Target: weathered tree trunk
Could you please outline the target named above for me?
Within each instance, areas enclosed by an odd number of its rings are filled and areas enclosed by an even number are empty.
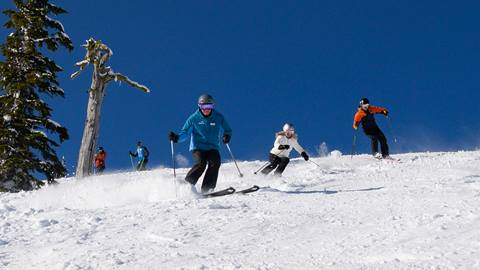
[[[106,82],[102,78],[99,73],[99,68],[95,65],[92,79],[91,88],[89,91],[89,96],[85,126],[80,149],[76,171],[76,176],[80,178],[91,175],[93,172],[93,166],[95,151],[99,134],[100,127],[101,109],[103,100],[105,93]]]
[[[112,55],[112,51],[105,44],[90,38],[85,45],[87,52],[85,59],[75,64],[81,69],[71,75],[72,79],[79,75],[84,68],[89,64],[93,64],[94,68],[93,73],[91,87],[89,91],[89,98],[85,126],[77,164],[76,177],[81,178],[91,175],[93,171],[93,166],[95,151],[99,134],[100,126],[101,108],[107,84],[112,80],[125,82],[131,86],[139,89],[147,93],[150,91],[147,87],[129,79],[128,77],[120,73],[116,73],[109,67],[104,65]]]

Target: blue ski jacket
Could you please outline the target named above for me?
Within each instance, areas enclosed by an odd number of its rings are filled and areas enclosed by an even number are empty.
[[[183,142],[187,140],[189,136],[191,137],[190,146],[190,151],[197,150],[212,150],[214,149],[219,150],[220,146],[220,133],[223,128],[223,134],[231,136],[232,134],[232,130],[222,114],[213,109],[209,116],[205,116],[198,110],[190,116],[187,120],[179,133],[179,138],[178,142]]]
[[[143,147],[137,147],[136,151],[137,153],[138,159],[140,160],[144,159],[145,155],[144,156],[144,151]]]

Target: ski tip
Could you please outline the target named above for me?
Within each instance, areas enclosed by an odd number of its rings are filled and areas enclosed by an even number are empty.
[[[231,187],[221,190],[210,193],[200,195],[204,198],[216,197],[228,195],[233,194],[237,191],[232,187]]]
[[[236,191],[236,193],[246,194],[249,193],[257,191],[261,188],[260,187],[256,185],[254,185],[249,188],[241,190]]]

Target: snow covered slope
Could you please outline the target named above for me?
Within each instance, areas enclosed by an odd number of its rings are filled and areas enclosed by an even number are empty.
[[[293,160],[281,179],[259,177],[252,173],[265,161],[238,163],[246,177],[239,178],[232,163],[223,164],[217,189],[232,186],[238,188],[256,184],[266,188],[248,195],[235,195],[206,199],[195,199],[184,185],[179,184],[176,193],[170,168],[138,173],[122,173],[81,180],[68,179],[56,186],[51,186],[35,192],[0,195],[0,269],[7,269],[464,269],[480,269],[480,152],[459,152],[455,153],[417,153],[396,155],[400,162],[375,160],[368,156],[314,158],[320,166],[301,160]],[[181,178],[187,172],[184,168],[180,173]]]

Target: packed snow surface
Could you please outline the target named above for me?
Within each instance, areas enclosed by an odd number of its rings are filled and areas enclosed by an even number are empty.
[[[240,162],[240,167],[245,176],[239,179],[235,166],[228,162],[222,166],[217,189],[229,187],[242,188],[255,184],[263,187],[260,191],[246,195],[235,194],[223,197],[203,199],[195,198],[188,186],[179,182],[174,185],[172,169],[162,168],[146,172],[131,172],[99,176],[81,180],[65,179],[59,185],[46,187],[38,191],[0,195],[0,268],[5,269],[354,269],[480,269],[480,152],[412,153],[393,156],[400,161],[376,160],[367,155],[343,156],[337,152],[327,157],[312,159],[316,163],[293,159],[282,178],[263,177],[252,174],[266,161]],[[177,170],[181,179],[188,169]]]

